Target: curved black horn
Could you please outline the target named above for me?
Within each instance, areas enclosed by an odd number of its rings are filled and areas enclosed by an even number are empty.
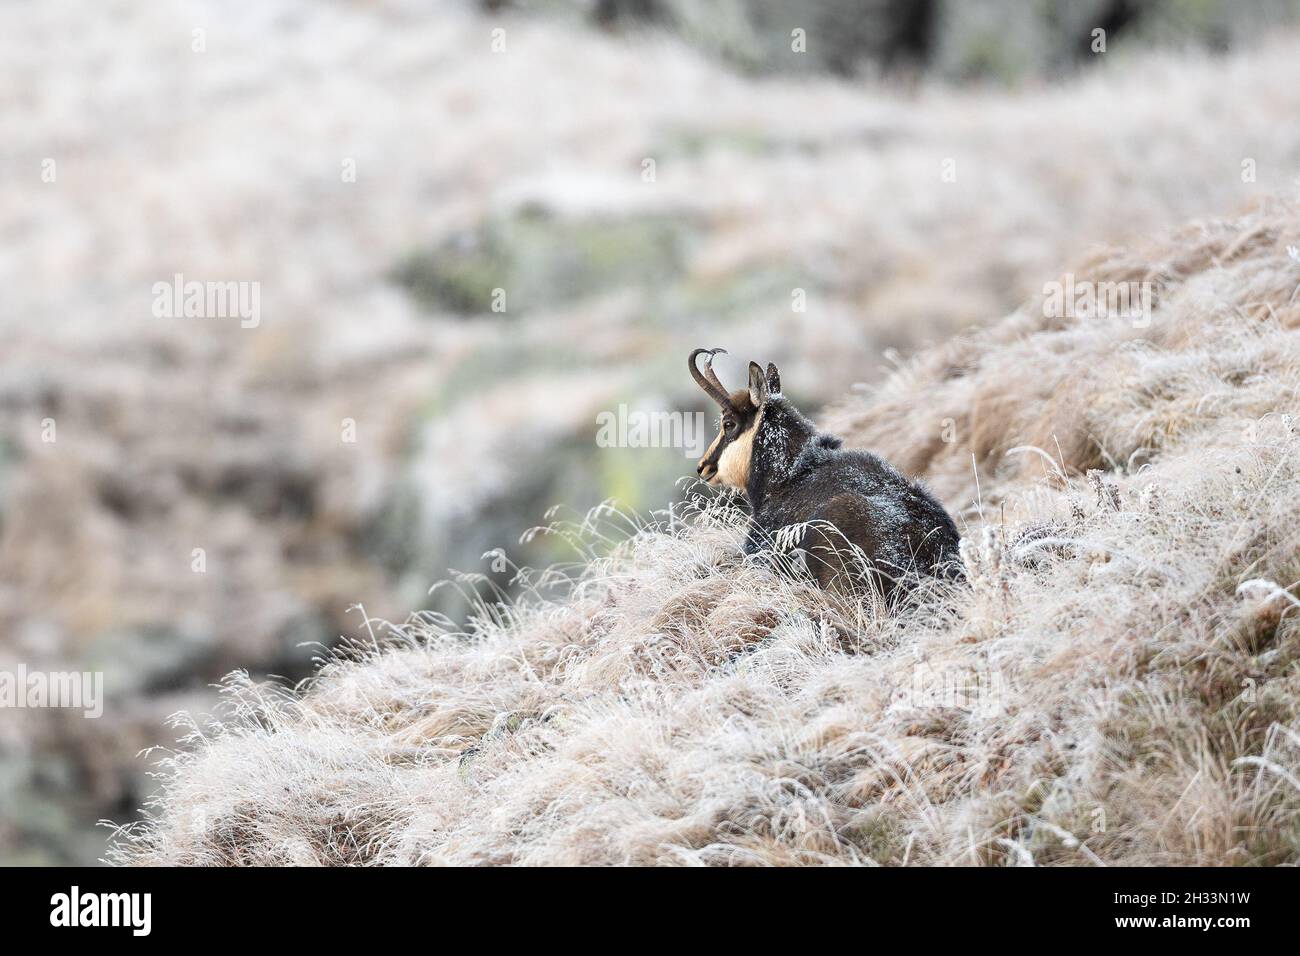
[[[715,348],[710,350],[709,356],[706,360],[704,368],[704,373],[711,383],[730,401],[730,394],[727,389],[723,386],[712,366],[713,357],[717,354],[728,354],[726,349],[720,348]]]
[[[688,359],[688,366],[695,381],[707,394],[725,410],[733,410],[729,396],[712,369],[712,359],[715,354],[726,353],[725,349],[708,349],[698,348],[692,351]],[[707,355],[704,375],[696,365],[697,357],[702,354]]]

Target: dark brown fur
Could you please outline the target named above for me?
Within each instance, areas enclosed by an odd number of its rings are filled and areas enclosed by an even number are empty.
[[[867,451],[842,449],[840,439],[820,432],[782,396],[778,369],[770,363],[766,370],[751,362],[749,389],[727,394],[706,365],[707,381],[701,381],[694,363],[699,351],[691,355],[692,374],[723,409],[719,435],[696,470],[712,484],[727,484],[744,492],[753,511],[744,548],[749,555],[771,546],[782,529],[805,525],[785,544],[803,550],[811,573],[822,587],[853,590],[869,583],[888,597],[897,597],[899,583],[916,574],[960,576],[959,533],[944,507],[918,482],[907,478],[885,460]]]

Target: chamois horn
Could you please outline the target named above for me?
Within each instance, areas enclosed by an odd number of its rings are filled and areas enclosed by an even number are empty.
[[[712,368],[712,360],[714,355],[719,353],[726,354],[726,350],[721,348],[710,349],[698,348],[692,351],[688,359],[688,366],[692,376],[701,389],[725,410],[735,410],[726,389],[722,385]],[[697,357],[702,354],[707,355],[703,375],[696,364]]]

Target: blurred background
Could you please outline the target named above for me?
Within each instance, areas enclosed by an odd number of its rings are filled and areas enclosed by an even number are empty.
[[[481,555],[502,546],[512,561],[536,566],[571,558],[549,538],[518,542],[556,504],[577,515],[607,498],[645,514],[676,499],[695,462],[682,448],[605,447],[596,440],[598,415],[619,411],[712,413],[683,366],[690,347],[726,346],[719,373],[736,385],[749,358],[780,364],[786,391],[808,413],[873,380],[917,347],[1000,317],[1092,246],[1296,192],[1300,165],[1300,2],[1203,0],[820,0],[535,0],[236,0],[158,3],[29,1],[5,4],[0,39],[0,669],[103,672],[105,715],[87,720],[80,711],[0,709],[0,863],[94,863],[108,833],[96,820],[130,821],[152,787],[140,749],[175,741],[168,714],[211,709],[218,679],[234,668],[298,681],[325,647],[366,632],[361,613],[398,622],[420,608],[462,614],[453,590],[428,591],[453,568],[509,581]],[[257,284],[259,319],[157,315],[155,284],[188,281]]]

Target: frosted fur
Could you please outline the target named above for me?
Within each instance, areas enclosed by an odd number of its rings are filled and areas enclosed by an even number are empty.
[[[892,598],[899,585],[918,575],[959,573],[958,536],[954,523],[941,504],[920,484],[907,478],[881,457],[866,451],[843,449],[840,438],[819,432],[789,401],[778,395],[764,395],[755,430],[749,478],[745,490],[753,515],[747,535],[746,552],[753,554],[771,547],[778,540],[807,553],[814,576],[823,587],[871,587]],[[806,534],[781,535],[783,528],[814,522]]]

